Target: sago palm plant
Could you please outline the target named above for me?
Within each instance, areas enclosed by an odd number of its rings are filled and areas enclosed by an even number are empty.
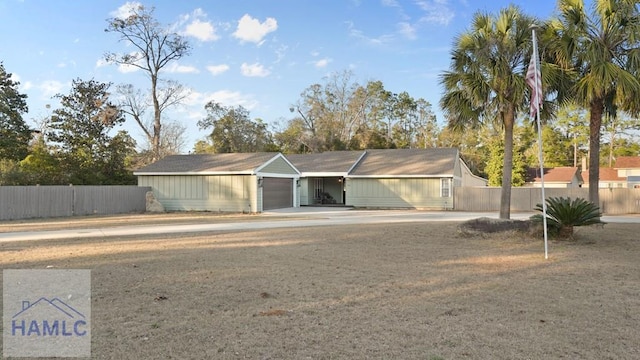
[[[561,238],[572,238],[574,226],[583,226],[595,224],[605,224],[599,219],[602,215],[598,206],[582,198],[575,198],[575,199],[560,197],[553,197],[546,199],[547,227],[551,235],[555,235]],[[542,223],[543,219],[542,213],[531,216],[531,220],[537,223]],[[537,204],[535,210],[542,212],[543,210],[542,204]]]

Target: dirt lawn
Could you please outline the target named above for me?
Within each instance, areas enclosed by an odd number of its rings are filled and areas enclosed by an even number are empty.
[[[436,222],[325,227],[86,239],[0,242],[0,268],[25,268],[92,269],[92,358],[104,359],[640,359],[640,224],[608,224],[604,227],[579,228],[575,242],[550,242],[550,260],[544,260],[542,241],[511,234],[488,237],[463,237],[457,234],[456,224]],[[141,215],[130,217],[92,218],[43,222],[0,222],[0,232],[51,228],[112,226],[133,223],[263,221],[261,217],[223,217],[210,215],[160,216]]]

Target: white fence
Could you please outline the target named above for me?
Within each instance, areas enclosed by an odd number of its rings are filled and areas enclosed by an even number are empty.
[[[79,215],[99,214],[103,215],[125,213],[144,212],[146,208],[146,192],[151,191],[151,187],[127,186],[0,186],[0,220],[10,220],[34,218],[65,217]]]
[[[499,211],[501,189],[497,187],[461,187],[454,190],[454,209],[462,211]],[[611,215],[622,214],[635,214],[640,213],[640,189],[616,188],[599,188],[600,209],[603,213]],[[511,189],[511,211],[532,211],[536,205],[541,203],[541,188],[527,187]],[[588,200],[588,188],[545,188],[545,197],[568,197],[573,198],[580,197]]]

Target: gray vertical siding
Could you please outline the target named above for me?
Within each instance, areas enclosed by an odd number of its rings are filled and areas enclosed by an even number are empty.
[[[451,209],[453,206],[453,196],[441,197],[441,178],[348,178],[346,184],[346,199],[347,205],[358,207],[381,208],[404,208],[427,209]]]
[[[155,176],[141,175],[138,179],[138,185],[151,187],[157,200],[168,210],[189,211],[249,212],[249,213],[261,211],[261,205],[256,198],[257,188],[257,179],[255,175],[165,175]]]
[[[300,180],[299,195],[299,205],[303,205],[303,206],[312,204],[312,201],[310,199],[310,195],[308,195],[313,193],[313,189],[311,187],[311,183],[308,178],[301,178]]]
[[[123,213],[142,212],[146,211],[146,202],[145,195],[152,188],[133,186],[0,186],[0,220],[11,220],[35,218],[62,217],[81,215],[99,214],[103,215]]]
[[[260,170],[260,173],[265,173],[284,174],[293,175],[297,174],[296,170],[289,165],[283,158],[278,158]]]

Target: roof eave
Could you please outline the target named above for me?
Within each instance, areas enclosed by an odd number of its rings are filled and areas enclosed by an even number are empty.
[[[345,177],[349,174],[346,172],[304,172],[304,171],[300,173],[301,178],[302,177]]]
[[[349,175],[345,177],[350,178],[450,178],[454,177],[454,174],[427,174],[405,175],[393,175],[378,174],[374,175]]]
[[[188,175],[190,176],[195,175],[254,175],[257,173],[253,170],[244,170],[240,171],[198,171],[176,172],[166,172],[168,171],[160,172],[134,172],[133,175],[140,176],[165,176]]]

